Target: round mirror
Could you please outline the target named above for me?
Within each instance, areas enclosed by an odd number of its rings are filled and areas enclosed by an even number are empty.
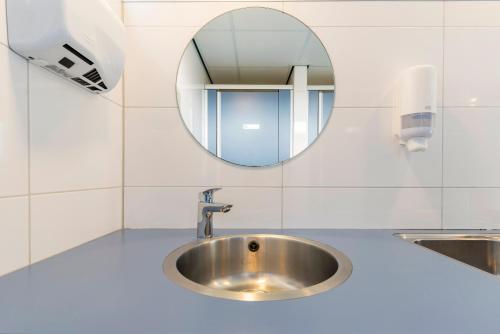
[[[180,63],[177,79],[177,94],[179,109],[184,123],[193,136],[205,149],[225,161],[244,166],[267,166],[277,164],[296,156],[315,141],[328,121],[333,108],[335,93],[333,68],[326,50],[316,35],[305,25],[293,17],[277,10],[262,8],[245,8],[228,12],[212,20],[201,29],[188,44]]]

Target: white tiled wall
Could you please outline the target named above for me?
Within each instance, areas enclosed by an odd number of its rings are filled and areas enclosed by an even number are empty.
[[[486,229],[500,229],[500,188],[475,188],[467,187],[465,188],[444,188],[444,195],[443,211],[444,217],[444,228],[459,229],[475,229],[479,228]]]
[[[218,200],[226,200],[235,204],[232,212],[216,218],[218,227],[371,228],[498,228],[500,179],[500,42],[500,1],[275,1],[271,2],[205,1],[124,1],[124,15],[130,40],[125,76],[125,227],[194,227],[196,195],[199,190],[211,186],[226,187],[216,195]],[[326,130],[312,147],[295,159],[276,167],[257,169],[238,167],[219,161],[203,150],[187,132],[178,114],[175,93],[176,72],[183,49],[197,30],[212,18],[234,8],[246,7],[251,5],[272,7],[292,14],[310,26],[320,37],[332,58],[336,77],[336,108]],[[396,78],[402,69],[416,64],[433,64],[439,71],[439,112],[434,136],[426,153],[409,154],[400,147],[391,133],[392,91]]]
[[[122,128],[122,107],[104,98],[92,95],[75,85],[71,85],[41,68],[30,64],[30,121],[31,181],[31,191],[37,193],[106,187],[120,187],[122,180],[121,170],[122,158],[121,134]]]
[[[0,276],[120,228],[122,223],[122,176],[125,181],[125,227],[194,227],[197,193],[204,188],[215,186],[225,187],[217,195],[217,200],[234,203],[233,211],[217,218],[217,228],[499,228],[500,168],[500,93],[500,1],[140,1],[123,1],[128,40],[124,87],[102,96],[91,95],[26,62],[7,48],[4,1],[0,2]],[[309,25],[320,37],[333,60],[337,90],[336,108],[326,130],[312,147],[295,159],[278,166],[257,169],[234,166],[216,159],[202,149],[187,132],[178,113],[175,92],[176,71],[184,48],[199,28],[213,18],[229,10],[249,6],[270,7],[290,13]],[[430,148],[426,153],[408,154],[395,141],[391,132],[392,91],[396,76],[406,67],[424,63],[438,67],[440,112]],[[116,12],[121,10],[120,0],[108,0]],[[122,172],[122,148],[125,152],[124,176]],[[122,100],[126,105],[122,118]]]
[[[500,187],[500,127],[500,107],[493,108],[485,107],[451,107],[445,109],[444,146],[444,186],[449,187]]]
[[[37,195],[32,196],[31,203],[31,242],[32,262],[38,261],[116,230],[121,227],[121,196],[122,192],[121,188],[106,189]]]
[[[440,226],[440,220],[441,192],[439,188],[334,188],[330,187],[314,188],[299,188],[292,187],[284,189],[284,195],[285,209],[283,214],[286,227],[295,228],[302,228],[310,226],[321,228],[406,228],[428,228],[432,229]]]
[[[334,69],[336,81],[336,90],[335,107],[391,107],[393,103],[392,89],[399,74],[408,67],[417,64],[429,64],[436,67],[441,81],[443,52],[442,41],[442,28],[433,27],[320,27],[311,26],[323,43],[331,57]],[[441,104],[442,91],[438,90],[438,97]]]
[[[0,196],[9,196],[27,194],[28,190],[28,78],[28,69],[26,61],[12,52],[4,45],[0,43],[0,75],[1,79],[0,96]]]
[[[108,94],[101,96],[92,95],[40,68],[28,65],[27,61],[7,48],[5,0],[0,0],[0,276],[118,229],[122,227],[122,135],[123,109],[121,85]],[[121,12],[121,0],[108,0],[115,10]]]
[[[500,32],[500,19],[497,27],[450,27],[445,29],[445,72],[446,81],[444,86],[445,104],[448,107],[479,106],[500,106],[500,96],[498,88],[500,84],[500,67],[497,62],[500,57],[500,50],[498,43]]]
[[[134,26],[143,27],[150,26],[173,27],[177,28],[182,27],[193,27],[197,29],[222,13],[238,8],[254,6],[265,7],[281,10],[283,6],[282,2],[219,2],[186,2],[180,5],[176,2],[171,2],[165,1],[152,3],[139,2],[132,4],[125,4],[128,9],[124,11],[124,21],[126,25],[130,27]]]
[[[398,27],[423,27],[442,26],[443,14],[443,1],[322,1],[318,2],[314,1],[298,1],[296,2],[284,2],[284,8],[286,12],[300,19],[306,24],[310,26],[323,27]]]
[[[470,27],[491,26],[496,27],[500,26],[500,1],[487,1],[445,1],[445,24],[448,26],[466,26]]]
[[[428,151],[422,154],[411,154],[397,144],[392,134],[392,108],[344,108],[340,107],[334,109],[334,114],[332,120],[319,139],[310,149],[284,165],[283,169],[285,186],[296,187],[383,187],[441,187],[441,157],[442,153],[441,140],[441,113],[436,116],[436,131]]]
[[[127,219],[127,228],[159,228],[168,226],[178,228],[193,228],[197,218],[197,195],[207,187],[128,187],[126,193],[126,203],[125,212]],[[227,187],[217,195],[217,201],[233,204],[236,209],[217,217],[217,228],[281,228],[281,188],[275,187]]]
[[[0,276],[7,273],[29,264],[29,200],[27,196],[20,197],[4,198],[0,199]]]

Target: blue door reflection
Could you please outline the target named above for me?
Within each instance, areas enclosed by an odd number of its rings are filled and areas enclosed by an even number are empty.
[[[264,91],[227,91],[207,90],[207,150],[227,161],[246,166],[262,166],[276,164],[290,158],[291,140],[291,115],[292,107],[290,90]],[[334,97],[334,92],[328,91],[309,91],[308,129],[309,143],[313,142],[321,131],[329,118],[333,107]]]
[[[279,159],[278,149],[279,147],[278,123],[279,111],[279,92],[275,91],[256,92],[222,91],[220,99],[220,158],[242,165],[253,166],[271,165],[278,163]]]

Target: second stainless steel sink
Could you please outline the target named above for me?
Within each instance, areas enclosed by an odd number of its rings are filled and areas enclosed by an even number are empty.
[[[500,276],[500,234],[415,234],[409,233],[407,234],[397,234],[396,236],[432,250],[462,262],[494,275]]]

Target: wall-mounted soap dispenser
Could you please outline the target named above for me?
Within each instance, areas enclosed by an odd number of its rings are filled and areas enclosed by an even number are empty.
[[[112,89],[118,82],[123,71],[124,59],[125,29],[121,20],[104,0],[6,0],[7,13],[8,39],[10,48],[15,52],[28,59],[32,63],[45,68],[81,87],[93,93],[101,93]]]
[[[428,147],[428,141],[431,137],[433,133],[434,121],[436,113],[437,97],[437,73],[435,67],[428,65],[420,65],[409,68],[403,72],[398,82],[395,99],[395,105],[393,119],[393,129],[401,144],[406,146],[409,152],[425,151]]]

